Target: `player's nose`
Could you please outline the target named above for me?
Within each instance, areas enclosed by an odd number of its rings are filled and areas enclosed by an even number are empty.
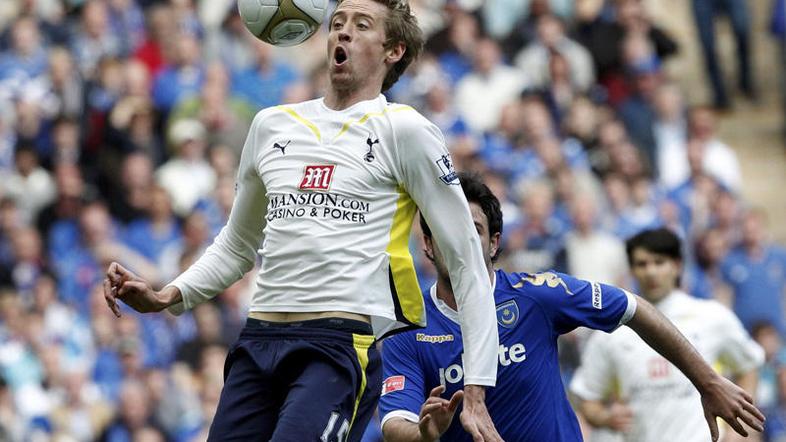
[[[348,26],[345,26],[339,31],[338,36],[338,40],[341,42],[350,42],[352,39],[350,25],[346,25]]]

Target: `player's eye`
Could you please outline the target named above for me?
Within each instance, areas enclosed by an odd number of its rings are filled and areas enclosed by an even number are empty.
[[[368,24],[364,22],[359,22],[357,26],[359,30],[365,30],[369,29],[369,25]]]
[[[335,30],[340,30],[342,26],[342,23],[338,21],[334,21],[331,26],[332,29]]]

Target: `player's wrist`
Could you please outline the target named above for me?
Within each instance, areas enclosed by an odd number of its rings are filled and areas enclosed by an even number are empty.
[[[170,285],[163,288],[159,291],[155,292],[155,297],[157,300],[157,308],[159,312],[169,307],[182,301],[182,296],[179,289],[176,286]]]

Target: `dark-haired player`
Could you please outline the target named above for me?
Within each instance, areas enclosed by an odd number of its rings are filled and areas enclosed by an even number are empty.
[[[709,426],[717,433],[714,416],[720,416],[741,432],[737,418],[760,430],[763,417],[751,402],[751,397],[740,388],[715,373],[679,332],[650,304],[619,288],[581,280],[559,273],[510,273],[493,269],[493,259],[498,255],[502,221],[499,202],[486,186],[475,178],[461,175],[461,182],[470,207],[486,260],[486,269],[493,285],[500,342],[497,357],[499,366],[497,386],[486,393],[488,410],[501,436],[507,442],[522,441],[542,442],[581,441],[581,435],[576,417],[567,399],[560,377],[557,354],[557,337],[579,326],[584,326],[609,332],[625,324],[641,336],[654,348],[680,368],[700,392]],[[427,255],[434,261],[438,276],[437,283],[425,293],[429,322],[426,329],[406,332],[389,338],[383,342],[384,379],[380,408],[385,439],[389,442],[446,440],[450,442],[472,440],[452,418],[461,401],[463,376],[461,333],[457,321],[455,300],[440,249],[433,241],[427,224],[422,221]]]

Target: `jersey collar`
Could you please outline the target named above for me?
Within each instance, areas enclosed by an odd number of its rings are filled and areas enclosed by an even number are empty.
[[[455,323],[460,325],[459,317],[457,311],[453,309],[449,306],[443,301],[437,297],[436,287],[436,283],[432,285],[429,291],[432,301],[438,310],[446,317]],[[492,272],[492,297],[494,293],[496,288],[497,277],[496,272]]]

